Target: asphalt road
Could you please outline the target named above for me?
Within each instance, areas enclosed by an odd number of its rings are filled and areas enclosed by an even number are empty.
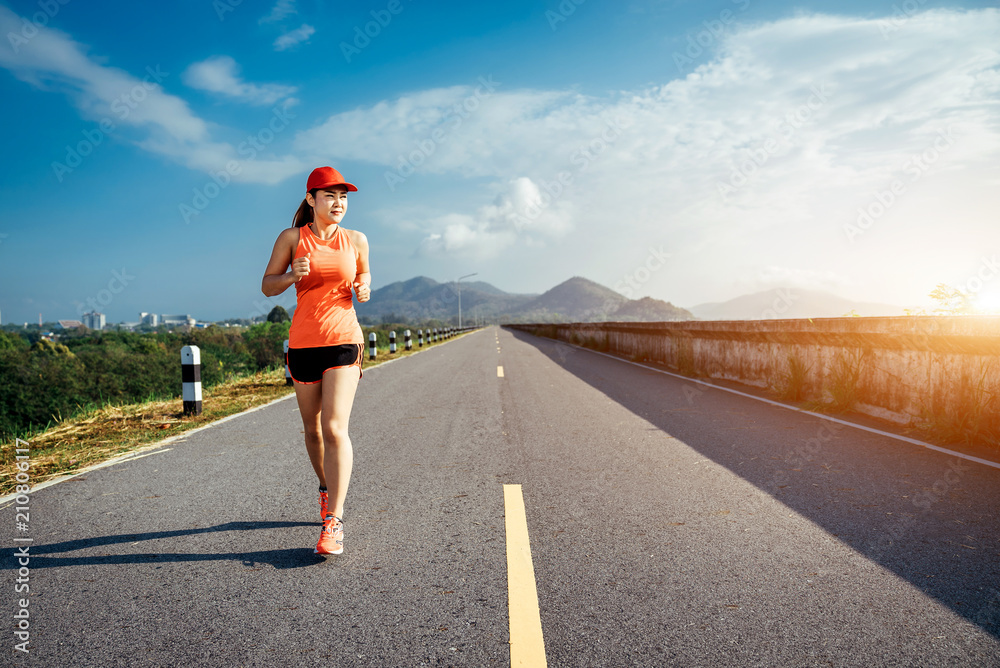
[[[0,651],[0,665],[77,666],[509,666],[503,484],[522,485],[547,659],[550,666],[1000,666],[1000,471],[713,389],[528,334],[490,327],[390,364],[365,370],[351,419],[356,465],[345,514],[345,553],[324,559],[311,553],[319,533],[315,478],[306,458],[295,399],[284,400],[203,430],[150,454],[32,493],[28,531],[17,531],[14,506],[0,510],[8,646]],[[18,599],[30,599],[30,654],[15,651]],[[30,593],[14,593],[19,567],[12,546],[29,545]]]

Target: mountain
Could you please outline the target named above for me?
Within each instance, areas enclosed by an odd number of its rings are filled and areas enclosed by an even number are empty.
[[[630,300],[618,308],[609,319],[615,321],[631,321],[654,322],[678,320],[691,320],[695,318],[689,310],[675,306],[668,302],[648,297],[636,300]]]
[[[631,300],[604,286],[583,277],[573,277],[556,286],[523,306],[519,311],[511,313],[508,322],[588,322],[611,321],[655,321],[693,319],[692,314],[663,301],[650,298]]]
[[[482,281],[440,283],[428,277],[421,276],[373,290],[371,301],[356,305],[359,320],[366,325],[388,322],[426,323],[430,321],[453,325],[458,324],[459,294],[460,289],[463,324],[477,322],[591,322],[614,321],[650,322],[686,320],[737,320],[840,317],[852,312],[862,316],[903,315],[903,309],[892,305],[852,301],[827,292],[786,287],[745,295],[720,303],[707,303],[685,309],[655,298],[630,299],[609,288],[583,277],[575,276],[539,295],[508,293]]]
[[[573,277],[540,295],[507,293],[485,282],[440,283],[422,276],[404,281],[396,282],[373,291],[371,301],[356,305],[359,321],[368,325],[384,322],[422,322],[434,320],[457,325],[460,288],[463,325],[474,321],[501,322],[581,322],[614,320],[633,321],[652,321],[692,319],[691,313],[663,301],[649,298],[631,300],[606,287],[582,277]]]
[[[738,320],[840,317],[852,312],[862,316],[888,316],[904,314],[901,307],[884,304],[851,301],[828,292],[786,287],[741,296],[724,302],[699,304],[688,309],[700,320]]]
[[[621,305],[630,300],[620,294],[597,283],[581,277],[573,277],[554,287],[532,300],[526,303],[518,310],[510,314],[512,322],[583,322],[595,320],[604,320],[608,314],[618,309]]]
[[[362,304],[355,304],[359,319],[364,324],[373,324],[384,321],[415,322],[438,320],[457,323],[460,295],[463,324],[476,318],[496,321],[502,314],[518,309],[536,296],[507,293],[485,282],[440,283],[430,278],[421,276],[406,281],[396,282],[372,291],[371,300]]]

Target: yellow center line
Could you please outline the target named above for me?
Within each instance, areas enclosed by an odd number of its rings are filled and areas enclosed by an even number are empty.
[[[547,666],[535,578],[534,574],[521,485],[505,485],[504,492],[507,551],[510,643],[511,666],[543,667]]]
[[[497,369],[497,376],[500,377],[504,377],[504,375],[503,366],[498,366]]]

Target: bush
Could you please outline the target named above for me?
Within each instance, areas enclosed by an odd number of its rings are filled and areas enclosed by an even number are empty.
[[[67,352],[54,353],[48,350],[16,351],[7,350],[0,353],[0,435],[5,440],[34,427],[43,427],[51,421],[56,421],[73,412],[77,406],[88,401],[89,397],[83,386],[85,382],[85,365],[77,356]]]
[[[290,323],[286,322],[277,323],[273,322],[255,324],[243,333],[243,338],[247,350],[255,365],[255,370],[262,370],[279,365],[284,366],[284,342],[288,337]]]

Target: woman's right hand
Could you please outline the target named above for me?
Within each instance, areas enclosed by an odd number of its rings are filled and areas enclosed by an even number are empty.
[[[294,282],[297,283],[304,277],[309,275],[310,271],[310,252],[305,256],[294,259],[292,263],[292,271],[294,278]]]

